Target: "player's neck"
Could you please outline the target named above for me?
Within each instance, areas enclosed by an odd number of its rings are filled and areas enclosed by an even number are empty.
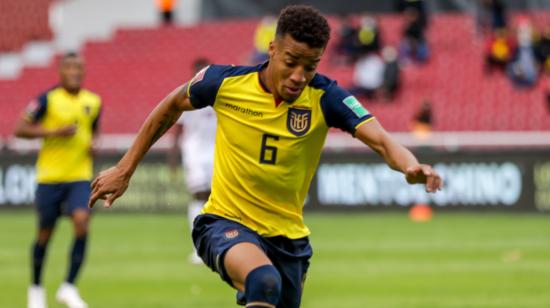
[[[271,77],[270,71],[270,67],[269,65],[263,69],[259,72],[259,79],[260,84],[265,91],[272,94],[274,98],[276,106],[278,106],[283,100],[283,99],[279,97],[274,89],[273,80]]]
[[[63,87],[67,93],[71,94],[72,95],[76,95],[74,96],[78,95],[81,89],[80,87],[76,88],[70,88],[63,86]]]

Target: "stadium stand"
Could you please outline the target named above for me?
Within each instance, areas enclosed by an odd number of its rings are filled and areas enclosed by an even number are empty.
[[[404,67],[402,90],[392,102],[375,101],[366,103],[367,108],[391,131],[409,131],[411,117],[425,98],[432,99],[434,114],[434,131],[537,131],[550,129],[550,114],[546,105],[543,81],[532,89],[520,90],[513,87],[505,76],[486,76],[483,72],[483,41],[475,32],[474,21],[469,15],[439,14],[432,17],[427,34],[432,51],[430,62],[421,66],[409,65]],[[198,56],[206,57],[217,63],[242,64],[251,51],[253,34],[257,20],[246,20],[203,23],[188,27],[152,28],[119,30],[111,40],[87,43],[83,49],[87,64],[86,86],[102,95],[105,104],[103,127],[105,133],[132,133],[136,131],[153,105],[172,89],[189,78],[191,63]],[[41,69],[25,69],[20,78],[12,81],[0,81],[0,103],[3,107],[0,135],[7,136],[10,132],[17,114],[30,99],[56,80],[56,69],[53,63],[49,67]],[[382,15],[380,19],[384,44],[397,44],[400,37],[402,22],[398,15]],[[330,65],[326,58],[320,65],[319,71],[330,76],[346,87],[351,81],[351,67]],[[534,14],[537,24],[550,20],[549,12]]]
[[[53,37],[49,25],[48,18],[49,6],[53,0],[19,0],[17,1],[0,1],[0,20],[2,20],[2,27],[0,27],[0,52],[15,51],[20,50],[26,42],[34,40],[49,40]]]

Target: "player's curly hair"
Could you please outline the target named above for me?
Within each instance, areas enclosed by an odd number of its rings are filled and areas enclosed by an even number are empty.
[[[325,48],[330,38],[330,28],[327,21],[317,10],[310,6],[302,5],[291,5],[284,8],[279,15],[276,31],[276,36],[281,37],[289,33],[295,41],[305,43],[312,48]]]

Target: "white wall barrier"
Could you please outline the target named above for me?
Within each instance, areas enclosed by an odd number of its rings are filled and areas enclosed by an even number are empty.
[[[550,211],[550,152],[542,150],[536,151],[464,151],[460,152],[426,151],[418,154],[421,160],[433,164],[445,179],[445,188],[435,194],[427,194],[422,185],[408,185],[402,174],[392,170],[374,153],[353,151],[327,152],[323,154],[317,173],[312,182],[306,209],[351,209],[358,210],[381,209],[403,209],[418,203],[425,203],[442,210],[457,210],[462,209],[516,211]],[[119,200],[116,208],[122,210],[165,210],[184,209],[190,196],[185,190],[181,168],[171,171],[166,162],[165,152],[157,151],[148,154],[134,176],[130,188],[124,197]],[[35,190],[34,153],[20,154],[2,152],[0,156],[0,208],[24,208],[32,205]],[[101,154],[96,161],[96,169],[103,169],[112,165],[120,158],[120,154]]]

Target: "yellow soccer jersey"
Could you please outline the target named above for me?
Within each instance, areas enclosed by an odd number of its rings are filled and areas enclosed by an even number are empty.
[[[333,81],[318,73],[295,102],[276,105],[272,94],[268,93],[260,82],[259,72],[266,64],[250,67],[212,65],[197,74],[189,86],[189,94],[192,105],[196,108],[212,106],[218,116],[212,192],[203,212],[218,215],[238,222],[267,237],[281,235],[293,239],[308,236],[309,230],[304,223],[302,213],[305,198],[319,161],[321,152],[329,127],[338,127],[353,134],[356,128],[372,118],[368,111],[352,96]]]
[[[55,87],[40,96],[30,104],[26,112],[27,119],[34,123],[40,123],[45,129],[56,129],[75,123],[77,127],[75,135],[68,137],[50,137],[44,138],[36,165],[37,173],[37,182],[42,184],[51,183],[60,183],[78,181],[91,180],[93,174],[92,165],[91,149],[94,130],[97,128],[101,107],[100,97],[89,91],[83,89],[76,95],[71,94],[61,87]]]

